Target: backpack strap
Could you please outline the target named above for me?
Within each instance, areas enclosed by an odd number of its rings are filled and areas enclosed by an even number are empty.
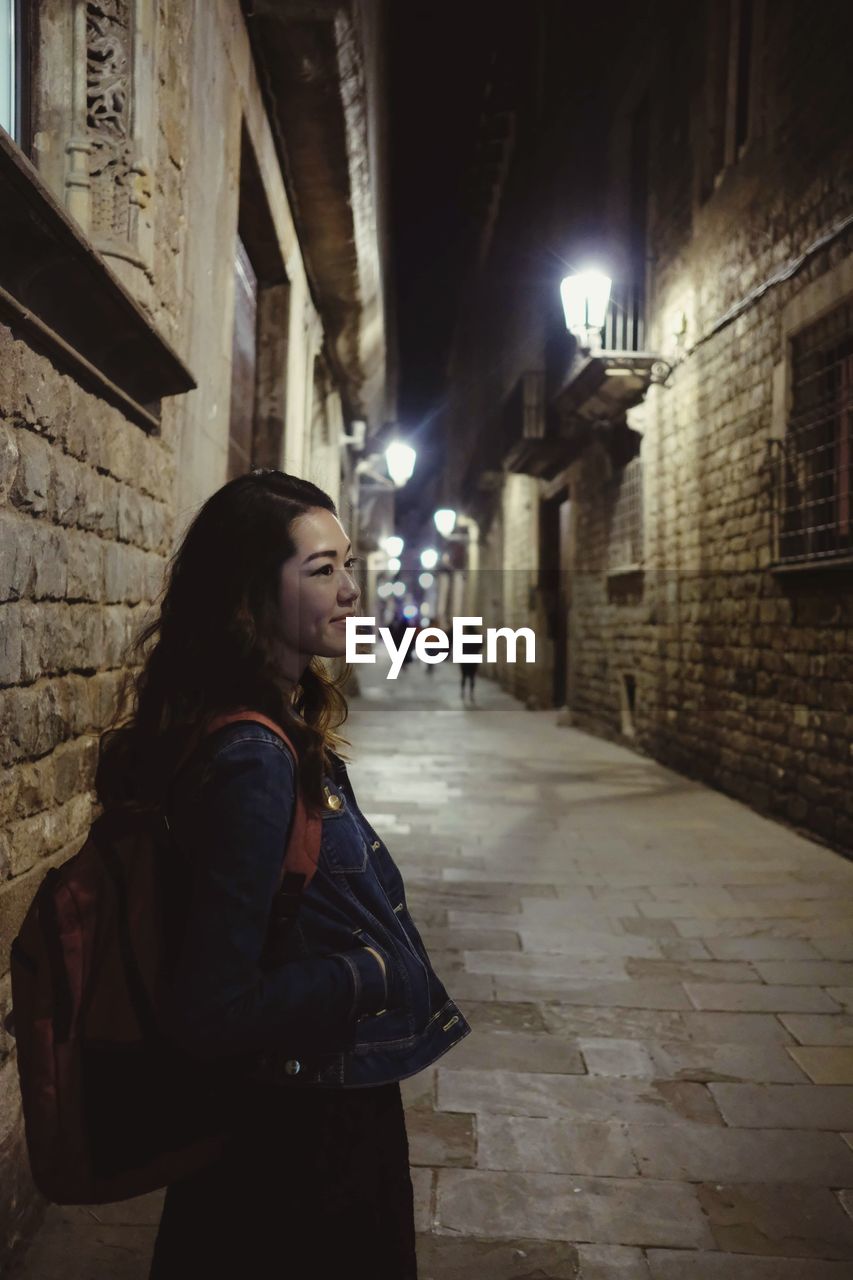
[[[298,754],[291,740],[279,724],[262,713],[246,709],[218,715],[206,724],[207,735],[233,723],[249,722],[261,724],[272,732],[288,747],[297,770],[295,808],[279,884],[277,911],[285,916],[294,914],[300,892],[309,885],[318,866],[322,833],[322,818],[307,809],[299,782],[298,771],[299,765]]]

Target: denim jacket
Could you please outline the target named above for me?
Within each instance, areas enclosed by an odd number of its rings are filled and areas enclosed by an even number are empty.
[[[262,961],[272,899],[278,884],[294,802],[295,765],[288,749],[269,729],[253,722],[230,725],[214,733],[176,781],[167,815],[176,848],[191,861],[192,875],[185,930],[167,997],[166,1023],[181,1046],[199,1057],[259,1055],[262,1077],[289,1088],[370,1086],[400,1080],[429,1066],[471,1030],[435,973],[408,908],[401,874],[385,845],[359,810],[343,761],[336,757],[325,783],[332,804],[324,811],[319,863],[277,963],[266,968]],[[384,956],[385,972],[374,954],[369,947]]]

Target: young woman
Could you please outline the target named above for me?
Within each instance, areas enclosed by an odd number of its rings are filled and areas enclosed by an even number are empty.
[[[164,812],[173,838],[177,867],[188,867],[187,905],[166,1017],[180,1046],[202,1059],[264,1058],[265,1071],[245,1083],[224,1157],[168,1188],[150,1273],[153,1280],[192,1275],[267,1278],[305,1274],[323,1280],[364,1273],[378,1280],[412,1280],[416,1275],[412,1190],[399,1081],[429,1066],[471,1030],[435,973],[409,913],[400,871],[355,802],[335,730],[347,713],[343,696],[319,660],[345,653],[345,620],[359,601],[349,541],[329,496],[307,481],[276,471],[257,471],[229,482],[204,505],[175,555],[159,618],[142,636],[144,658],[131,722],[105,739],[97,780],[103,804]],[[321,853],[282,957],[265,963],[268,924],[299,785],[307,805],[322,817]],[[298,763],[273,729],[248,720],[209,730],[218,717],[244,708],[260,712],[282,728],[296,748]]]

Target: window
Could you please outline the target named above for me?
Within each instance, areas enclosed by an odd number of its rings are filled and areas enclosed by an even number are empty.
[[[258,279],[246,249],[238,235],[235,248],[234,269],[235,302],[232,348],[231,384],[227,478],[231,479],[250,470],[253,464],[253,444],[255,417],[258,350],[257,334],[258,324]]]
[[[814,563],[853,558],[853,337],[853,299],[849,299],[791,337],[790,345],[790,411],[783,445],[777,495],[778,563]]]
[[[637,455],[618,472],[614,482],[614,492],[608,543],[608,572],[628,571],[639,568],[643,562],[642,458]]]
[[[763,0],[710,0],[705,102],[705,154],[702,167],[701,198],[706,199],[720,182],[726,169],[738,161],[755,130],[757,52],[760,48],[763,19]]]
[[[26,15],[23,0],[0,0],[0,125],[19,145],[23,145],[26,122],[25,101],[25,80],[26,62],[24,54],[27,41],[25,25]]]

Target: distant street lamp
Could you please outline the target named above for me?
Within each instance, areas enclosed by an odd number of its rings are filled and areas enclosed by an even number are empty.
[[[420,557],[421,566],[425,570],[432,570],[438,562],[439,556],[438,552],[432,548],[427,548],[422,551]]]
[[[597,270],[587,270],[564,278],[561,283],[560,290],[567,329],[575,336],[581,347],[588,351],[600,348],[600,331],[604,325],[609,301],[612,282],[610,278]]]
[[[403,538],[396,535],[390,535],[383,540],[382,547],[390,558],[395,558],[400,556],[404,546],[404,542]]]
[[[401,569],[401,562],[399,558],[395,557],[389,557],[386,568],[389,573],[395,574]]]
[[[401,487],[405,485],[413,473],[416,459],[416,451],[410,446],[398,441],[394,441],[385,449],[385,459],[389,475],[397,487]]]
[[[444,508],[436,510],[434,514],[434,522],[437,529],[440,534],[445,537],[449,537],[453,531],[456,523],[456,512],[452,509]]]

